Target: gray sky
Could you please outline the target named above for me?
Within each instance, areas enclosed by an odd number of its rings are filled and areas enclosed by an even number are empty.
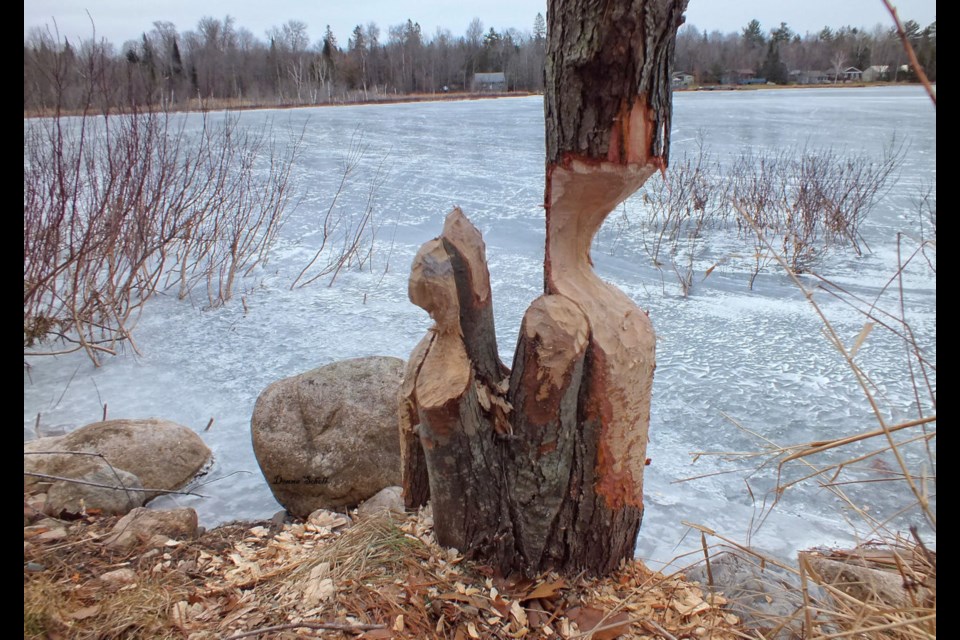
[[[335,0],[164,0],[150,4],[127,0],[24,0],[24,35],[33,27],[56,24],[61,34],[73,40],[91,37],[91,14],[98,39],[104,37],[118,47],[152,28],[153,20],[173,22],[179,31],[192,30],[203,16],[234,16],[237,26],[246,27],[263,40],[267,29],[293,19],[305,22],[313,43],[321,38],[326,25],[330,25],[341,46],[345,47],[353,26],[373,21],[378,24],[385,40],[388,26],[405,22],[408,18],[420,23],[425,36],[432,37],[438,27],[448,28],[455,36],[463,35],[472,18],[479,17],[486,28],[531,30],[537,12],[546,13],[546,0]],[[738,31],[752,19],[758,19],[766,32],[784,20],[797,33],[816,32],[826,25],[836,28],[845,25],[870,28],[879,23],[889,24],[889,16],[880,0],[690,0],[686,21],[702,30]],[[936,19],[936,0],[895,0],[902,20],[913,19],[925,26]]]

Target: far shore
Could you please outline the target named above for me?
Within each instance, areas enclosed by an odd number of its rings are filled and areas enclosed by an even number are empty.
[[[191,100],[188,104],[164,108],[160,105],[145,106],[141,111],[167,111],[172,113],[191,112],[232,111],[350,106],[491,99],[509,97],[525,97],[543,94],[542,92],[511,91],[507,92],[461,92],[378,95],[365,98],[344,98],[318,103],[264,102],[230,99]],[[754,91],[758,90],[852,88],[913,86],[922,87],[920,83],[862,82],[846,82],[848,83],[798,84],[779,85],[775,84],[728,85],[698,85],[673,89],[678,92],[723,91]],[[57,115],[53,109],[24,111],[24,118],[41,118]],[[60,116],[84,116],[84,110],[62,110]],[[86,111],[86,115],[99,115],[102,111],[92,108]],[[122,113],[120,109],[112,109],[110,113]]]
[[[408,103],[477,100],[510,97],[524,97],[543,94],[542,92],[512,91],[510,92],[461,92],[378,95],[365,98],[349,98],[333,99],[327,102],[309,103],[281,102],[262,102],[233,99],[190,100],[187,105],[182,104],[165,108],[161,105],[152,105],[148,107],[141,107],[139,111],[165,111],[173,113],[188,112],[231,111],[351,106]],[[24,118],[50,117],[56,115],[53,109],[24,111]],[[62,110],[60,116],[77,116],[84,115],[84,110]],[[86,111],[86,115],[99,115],[102,111],[92,108]],[[123,113],[120,109],[112,108],[110,113]]]

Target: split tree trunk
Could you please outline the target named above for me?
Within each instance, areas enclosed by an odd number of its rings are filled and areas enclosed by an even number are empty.
[[[410,280],[410,299],[430,313],[436,324],[411,355],[403,392],[401,418],[405,499],[411,508],[432,500],[437,541],[491,561],[502,572],[534,573],[549,568],[570,572],[608,573],[632,555],[643,512],[642,486],[653,375],[655,337],[649,319],[623,292],[597,278],[588,255],[593,238],[606,216],[655,172],[666,168],[671,108],[669,61],[686,0],[550,0],[545,103],[547,163],[545,201],[546,219],[545,294],[531,304],[522,323],[512,373],[497,357],[489,280],[482,238],[458,208],[447,217],[442,236],[425,244],[415,257]]]

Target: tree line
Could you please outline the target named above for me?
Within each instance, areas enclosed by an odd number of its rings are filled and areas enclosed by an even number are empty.
[[[727,83],[733,75],[750,73],[778,84],[812,81],[827,76],[837,77],[850,66],[864,72],[873,65],[875,71],[865,79],[914,82],[916,78],[914,71],[905,67],[908,62],[895,28],[878,25],[871,30],[847,26],[836,29],[827,26],[816,33],[797,34],[785,22],[765,32],[758,20],[752,20],[738,32],[724,33],[699,29],[694,25],[686,25],[678,32],[674,69],[691,74],[697,84]],[[936,80],[936,21],[923,28],[914,20],[904,22],[905,33],[930,81]],[[822,72],[818,77],[811,72]]]
[[[542,91],[546,27],[542,14],[537,14],[529,31],[486,29],[479,17],[470,22],[464,35],[456,38],[449,29],[440,28],[429,38],[414,20],[388,27],[384,33],[375,22],[355,26],[343,46],[328,25],[319,40],[313,40],[304,21],[292,20],[268,30],[262,40],[230,18],[201,18],[195,29],[180,32],[171,22],[158,21],[137,40],[125,42],[119,49],[104,39],[73,42],[40,28],[33,29],[24,41],[24,108],[26,112],[106,106],[158,105],[171,108],[224,101],[228,104],[284,105],[379,99],[402,94],[437,93],[470,90],[475,72],[504,72],[507,91]]]
[[[399,95],[470,91],[476,72],[504,72],[506,91],[541,91],[547,27],[542,14],[536,15],[529,30],[487,28],[475,17],[461,37],[442,27],[429,37],[413,19],[387,28],[385,32],[374,22],[356,25],[343,46],[328,25],[318,40],[312,39],[306,23],[294,19],[268,30],[262,39],[230,18],[203,17],[193,30],[180,31],[170,22],[156,21],[150,31],[118,48],[104,39],[71,42],[44,28],[33,28],[24,41],[24,112],[141,106],[188,108],[209,105],[295,105],[382,99]],[[690,24],[683,27],[677,36],[674,69],[691,74],[696,84],[724,83],[745,72],[778,83],[804,81],[796,74],[817,71],[835,74],[850,66],[863,70],[873,65],[886,69],[876,80],[915,81],[894,30],[879,25],[869,31],[847,26],[799,35],[785,23],[767,31],[754,19],[739,32],[708,32]],[[936,22],[922,28],[915,20],[905,22],[906,31],[929,78],[936,79]]]

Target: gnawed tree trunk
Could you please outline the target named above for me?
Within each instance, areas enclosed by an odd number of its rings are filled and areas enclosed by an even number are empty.
[[[411,508],[432,500],[437,541],[492,561],[500,571],[533,573],[548,568],[569,572],[607,573],[632,555],[643,512],[642,493],[654,363],[654,333],[648,317],[622,292],[596,277],[588,254],[594,235],[608,214],[656,171],[666,167],[670,119],[670,57],[686,0],[579,1],[552,0],[548,9],[549,30],[545,103],[547,149],[545,294],[532,303],[523,320],[512,373],[498,360],[483,239],[458,208],[448,216],[442,236],[423,245],[413,263],[409,298],[430,313],[436,324],[411,355],[403,392],[401,418],[406,502]]]

